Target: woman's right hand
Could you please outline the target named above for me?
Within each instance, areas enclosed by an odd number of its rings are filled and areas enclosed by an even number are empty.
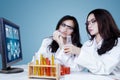
[[[53,40],[54,40],[58,43],[60,48],[62,48],[64,45],[63,38],[61,34],[57,29],[54,33],[53,31]]]
[[[64,52],[67,54],[74,54],[79,55],[80,53],[81,48],[77,47],[72,44],[68,44],[64,46]]]

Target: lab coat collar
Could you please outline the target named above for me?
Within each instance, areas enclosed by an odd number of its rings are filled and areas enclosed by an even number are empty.
[[[97,49],[100,49],[101,45],[102,45],[103,39],[100,41],[98,42],[100,43],[97,43],[95,37],[93,40],[94,47]]]

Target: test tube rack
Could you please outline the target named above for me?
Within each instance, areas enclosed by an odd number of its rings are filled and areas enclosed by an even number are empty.
[[[54,79],[59,80],[60,78],[60,65],[59,64],[49,65],[39,65],[41,64],[37,65],[33,64],[34,63],[29,63],[28,66],[28,77],[31,78],[35,78],[48,79]]]

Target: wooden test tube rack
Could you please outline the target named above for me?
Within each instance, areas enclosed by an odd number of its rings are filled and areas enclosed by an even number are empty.
[[[36,65],[32,63],[29,63],[28,66],[28,77],[31,78],[40,78],[44,79],[42,78],[50,79],[54,79],[59,80],[60,78],[60,65],[59,64],[51,65]],[[50,72],[48,75],[46,71],[48,68],[50,71]]]

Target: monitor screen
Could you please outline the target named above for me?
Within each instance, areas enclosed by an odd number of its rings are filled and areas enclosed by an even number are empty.
[[[11,22],[4,18],[0,18],[0,50],[2,62],[2,70],[0,72],[7,73],[12,73],[21,72],[24,70],[20,68],[12,68],[11,66],[16,63],[22,60],[22,53],[21,44],[20,35],[20,31],[19,26]]]

